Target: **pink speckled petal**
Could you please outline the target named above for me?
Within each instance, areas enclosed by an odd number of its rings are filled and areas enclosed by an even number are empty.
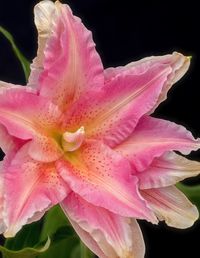
[[[11,89],[6,91],[2,94],[0,94],[0,123],[4,125],[7,129],[9,133],[14,136],[24,140],[28,140],[33,139],[30,145],[30,153],[33,157],[42,161],[53,161],[62,156],[62,151],[59,146],[54,137],[61,114],[57,106],[56,106],[45,98],[40,96],[38,96],[31,92],[19,89]]]
[[[40,97],[31,92],[19,89],[10,89],[1,94],[0,95],[0,122],[5,125],[10,134],[11,134],[22,139],[30,139],[34,133],[41,132],[46,129],[51,129],[55,128],[61,114],[57,106],[56,106],[46,99],[47,98]]]
[[[51,162],[55,161],[63,156],[64,153],[60,146],[58,144],[53,138],[49,137],[41,136],[40,135],[36,137],[27,145],[29,146],[28,153],[33,159],[42,162]]]
[[[42,1],[35,7],[35,19],[39,32],[39,45],[38,56],[32,66],[34,71],[31,80],[34,84],[35,79],[33,79],[34,76],[38,78],[40,94],[49,98],[56,104],[57,104],[62,108],[79,98],[81,94],[92,87],[97,88],[104,84],[103,67],[100,59],[95,49],[91,33],[85,28],[80,19],[74,16],[68,6],[61,4],[58,0],[54,5],[49,1]],[[40,75],[35,75],[35,73],[40,73]],[[36,65],[37,69],[34,68]]]
[[[164,220],[169,226],[182,229],[186,228],[191,227],[198,218],[199,214],[197,208],[187,199],[185,195],[181,192],[174,186],[170,186],[162,188],[155,189],[141,190],[141,193],[148,202],[152,209],[155,213],[159,220]]]
[[[190,63],[190,57],[186,57],[180,53],[174,52],[174,53],[170,55],[171,54],[160,56],[153,56],[141,59],[141,60],[134,62],[132,62],[127,65],[123,67],[109,68],[104,71],[105,79],[106,82],[108,82],[120,74],[124,72],[131,73],[133,69],[134,70],[140,72],[143,68],[144,70],[146,65],[152,66],[157,63],[160,63],[167,64],[172,67],[172,72],[168,78],[168,80],[164,86],[157,102],[153,109],[150,111],[153,112],[158,105],[163,101],[166,99],[168,90],[172,87],[172,85],[178,81],[187,71],[189,67]]]
[[[196,176],[200,174],[200,162],[192,161],[185,158],[173,152],[169,152],[158,158],[155,158],[152,163],[145,171],[136,174],[139,180],[139,186],[141,189],[145,189],[158,188],[176,184],[178,182],[186,178],[192,177]]]
[[[82,97],[81,100],[74,104],[66,115],[64,126],[70,127],[68,129],[74,131],[81,126],[84,126],[86,134],[90,137],[93,137],[97,139],[103,139],[105,143],[111,147],[118,145],[132,133],[140,118],[151,110],[157,102],[163,88],[169,77],[172,72],[172,68],[168,64],[157,63],[152,66],[146,65],[138,71],[133,70],[132,73],[124,72],[115,77],[105,85],[101,92],[90,93]]]
[[[190,132],[188,131],[182,126],[169,121],[164,120],[155,118],[148,116],[143,116],[140,120],[132,135],[114,149],[128,159],[131,163],[133,168],[138,171],[143,171],[148,168],[151,163],[155,157],[159,157],[165,153],[165,152],[174,150],[179,151],[184,154],[189,154],[192,150],[196,150],[200,148],[200,139],[195,140]]]
[[[69,191],[68,187],[61,177],[57,174],[53,163],[39,163],[30,158],[27,154],[28,150],[28,145],[26,144],[20,149],[11,163],[3,172],[4,174],[4,218],[6,225],[6,230],[4,234],[7,237],[12,237],[19,231],[24,224],[30,223],[41,218],[46,210],[52,206],[62,201],[67,195]]]
[[[69,185],[73,191],[79,194],[83,198],[94,205],[106,208],[115,213],[125,216],[147,219],[156,223],[155,217],[152,217],[151,211],[146,205],[146,204],[140,196],[138,192],[137,183],[137,178],[131,175],[131,169],[128,161],[105,145],[99,142],[90,140],[86,142],[78,151],[71,154],[66,155],[66,160],[56,162],[56,166],[59,173]]]
[[[97,207],[87,202],[79,196],[73,193],[71,193],[62,203],[62,207],[67,216],[69,217],[72,222],[72,224],[80,235],[85,243],[100,257],[125,258],[132,257],[139,258],[143,258],[145,249],[142,235],[138,225],[136,221],[128,218],[122,217],[116,214],[112,213],[105,209],[100,207]],[[88,234],[90,234],[85,237],[81,232],[83,231]],[[100,251],[104,253],[100,255]],[[94,247],[94,243],[96,244],[95,249]]]

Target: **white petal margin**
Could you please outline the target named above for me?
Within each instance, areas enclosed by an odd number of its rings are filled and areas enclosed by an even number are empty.
[[[23,86],[22,85],[18,85],[6,82],[0,81],[0,94],[2,94],[6,91],[12,88],[13,89],[24,89],[24,91],[29,92],[35,93],[35,92],[32,88]]]
[[[154,159],[152,163],[149,167],[149,168],[142,172],[137,174],[137,176],[139,180],[139,185],[140,189],[144,189],[159,188],[168,186],[173,185],[187,178],[194,177],[200,174],[200,162],[189,160],[180,155],[179,155],[174,152],[166,152],[165,154],[160,157]]]
[[[182,78],[187,71],[190,65],[190,57],[186,57],[180,53],[174,52],[170,55],[156,56],[147,57],[142,59],[138,61],[132,62],[127,65],[123,67],[110,68],[106,69],[104,73],[106,82],[117,76],[125,71],[129,72],[130,71],[137,71],[138,67],[142,67],[142,65],[145,69],[145,64],[149,63],[153,66],[154,64],[158,62],[162,62],[171,66],[173,72],[168,76],[168,79],[165,84],[157,102],[156,106],[152,109],[150,113],[153,113],[157,106],[167,98],[167,93],[172,86],[179,80]]]
[[[5,200],[4,202],[5,196],[5,191],[4,186],[5,188],[4,172],[5,168],[15,153],[18,147],[18,145],[17,140],[15,144],[13,140],[13,139],[8,133],[6,129],[3,125],[0,124],[0,147],[2,151],[6,154],[6,157],[4,157],[4,160],[0,162],[0,234],[1,234],[5,231],[7,227],[5,217],[7,217],[7,214],[5,214],[4,210]]]
[[[169,226],[177,228],[184,229],[192,226],[197,219],[198,219],[199,215],[197,208],[189,201],[185,195],[174,186],[165,187],[161,188],[141,190],[141,194],[146,200],[160,221],[165,220],[166,224]]]
[[[113,213],[103,208],[95,206],[87,202],[76,194],[72,193],[62,202],[61,206],[67,216],[71,222],[74,228],[84,243],[96,254],[101,258],[107,257],[118,258],[144,258],[145,250],[144,242],[141,231],[137,223],[134,219],[126,218]]]
[[[73,219],[68,216],[65,211],[66,216],[68,217],[68,219],[76,232],[80,238],[83,243],[94,253],[99,257],[102,258],[107,258],[107,257],[104,253],[100,248],[99,246],[89,233],[79,226],[79,224],[74,221],[73,220]],[[113,252],[113,250],[111,250],[111,255]],[[113,257],[115,258],[115,256]]]
[[[3,175],[2,165],[3,165],[1,161],[0,163],[0,234],[1,234],[5,231],[6,227],[4,220],[3,212],[4,198],[4,193],[3,195],[4,191],[3,184],[4,184],[3,180],[3,176],[2,173]]]
[[[38,34],[38,49],[36,58],[33,61],[31,65],[31,73],[29,79],[28,86],[30,86],[34,88],[36,87],[38,82],[38,78],[43,69],[44,49],[46,45],[46,43],[51,33],[52,26],[56,19],[57,18],[56,13],[56,8],[54,2],[53,2],[49,0],[44,0],[37,4],[34,8],[34,12],[35,18],[34,20],[37,28]]]

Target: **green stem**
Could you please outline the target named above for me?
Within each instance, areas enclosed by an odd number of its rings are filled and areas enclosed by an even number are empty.
[[[16,45],[13,37],[7,30],[0,26],[0,34],[1,32],[4,36],[10,43],[15,54],[17,58],[20,62],[23,69],[26,80],[27,83],[29,77],[30,71],[30,63],[20,51]]]
[[[94,256],[90,250],[85,246],[83,242],[80,241],[80,246],[81,258],[94,258]]]

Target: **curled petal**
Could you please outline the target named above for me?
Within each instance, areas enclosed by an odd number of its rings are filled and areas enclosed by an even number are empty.
[[[128,159],[131,163],[133,168],[138,171],[145,171],[152,162],[154,158],[162,156],[166,152],[174,150],[179,151],[184,154],[189,154],[192,150],[196,150],[200,148],[200,139],[195,140],[190,132],[188,131],[182,126],[169,121],[164,120],[155,118],[148,116],[143,116],[140,120],[132,135],[114,149]]]
[[[17,150],[22,146],[22,144],[26,142],[21,140],[10,135],[4,126],[0,124],[0,147],[5,154],[7,154],[6,159],[8,155],[9,157],[9,153],[11,152],[15,153],[13,152]]]
[[[62,207],[64,211],[69,218],[72,223],[82,239],[99,257],[127,258],[131,257],[140,258],[144,258],[144,244],[142,235],[138,225],[136,221],[128,218],[122,217],[116,214],[112,213],[105,209],[100,207],[97,207],[89,203],[84,200],[79,196],[73,193],[71,193],[62,203]],[[83,234],[84,231],[86,235]]]
[[[173,185],[182,180],[186,178],[192,177],[196,176],[200,174],[200,162],[192,161],[185,158],[173,152],[169,152],[160,157],[155,159],[150,166],[146,170],[142,172],[137,174],[137,176],[139,180],[139,187],[142,189],[158,188]]]
[[[33,159],[38,161],[41,162],[52,162],[58,159],[63,156],[63,152],[59,145],[55,142],[55,140],[50,137],[41,136],[37,136],[30,143],[29,141],[28,147],[29,145],[28,153]]]
[[[47,209],[63,200],[67,195],[69,191],[68,187],[56,172],[55,168],[53,163],[39,163],[30,158],[27,154],[28,150],[28,145],[26,144],[20,149],[11,163],[2,171],[4,180],[4,204],[3,211],[6,228],[4,235],[7,237],[12,237],[19,231],[24,224],[30,223],[41,218]]]
[[[199,214],[197,208],[187,199],[185,195],[181,192],[174,186],[169,186],[169,187],[141,190],[142,195],[147,201],[155,213],[159,220],[164,220],[169,226],[182,229],[186,228],[191,227],[198,218]]]
[[[33,61],[31,65],[31,73],[29,78],[28,85],[32,87],[32,88],[36,88],[38,87],[38,83],[39,77],[42,71],[44,70],[43,63],[45,55],[44,51],[47,41],[50,37],[54,19],[56,19],[55,9],[55,5],[52,1],[47,0],[43,1],[42,1],[34,7],[35,21],[36,26],[38,31],[38,49],[36,58]]]
[[[131,175],[131,169],[128,161],[105,145],[96,141],[87,141],[80,149],[73,153],[66,153],[65,158],[66,160],[56,162],[56,166],[61,176],[69,185],[73,191],[79,194],[83,198],[89,202],[97,206],[103,207],[122,216],[127,216],[139,218],[144,218],[151,221],[156,222],[155,218],[152,216],[151,212],[139,194],[137,186],[137,178]]]
[[[61,4],[58,0],[54,5],[51,1],[45,0],[47,1],[41,1],[35,8],[35,20],[39,33],[39,45],[38,56],[34,61],[32,66],[33,70],[30,83],[33,83],[38,80],[40,94],[49,98],[56,104],[58,104],[60,108],[64,107],[80,97],[81,94],[92,87],[98,87],[104,84],[103,67],[99,57],[96,52],[91,33],[85,28],[80,19],[74,16],[68,6]]]

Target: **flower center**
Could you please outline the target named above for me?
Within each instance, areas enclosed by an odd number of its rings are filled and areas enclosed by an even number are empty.
[[[62,146],[65,152],[72,152],[78,149],[82,144],[85,138],[85,132],[84,127],[80,127],[76,132],[65,132],[62,137]]]

